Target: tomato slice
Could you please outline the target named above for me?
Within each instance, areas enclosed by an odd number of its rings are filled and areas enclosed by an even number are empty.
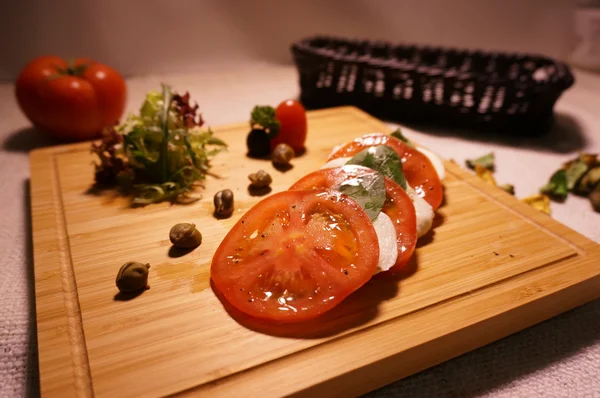
[[[410,198],[401,186],[389,178],[385,176],[385,186],[387,199],[382,210],[385,214],[389,216],[393,223],[396,231],[396,236],[398,251],[398,256],[395,265],[389,271],[393,272],[397,271],[407,264],[415,250],[417,239],[417,232],[416,213],[415,208]],[[347,166],[322,169],[318,170],[307,175],[300,179],[289,188],[290,190],[301,189],[310,189],[327,188],[334,189],[344,181],[353,178],[375,173],[377,172],[367,167],[356,165],[345,165]]]
[[[211,275],[214,285],[231,305],[243,312],[256,318],[285,322],[303,321],[314,318],[338,305],[341,301],[368,281],[377,267],[379,256],[379,246],[375,230],[368,216],[356,202],[340,192],[329,190],[298,190],[280,192],[263,199],[249,210],[232,228],[221,243],[212,260]]]
[[[358,138],[344,145],[329,156],[328,161],[342,157],[349,157],[369,147],[381,145],[389,146],[397,152],[403,163],[403,172],[409,185],[422,197],[431,205],[434,210],[440,206],[443,200],[443,189],[441,181],[434,167],[429,158],[417,150],[407,145],[399,139],[382,133],[371,133]]]

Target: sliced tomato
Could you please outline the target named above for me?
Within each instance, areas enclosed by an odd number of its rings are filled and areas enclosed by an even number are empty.
[[[373,133],[365,135],[350,142],[344,145],[335,151],[329,156],[328,161],[342,157],[348,157],[352,156],[368,147],[383,145],[390,147],[395,150],[402,160],[403,166],[403,172],[409,185],[435,209],[441,205],[443,198],[443,187],[435,168],[429,159],[422,153],[406,144],[398,138],[380,133]]]
[[[415,250],[417,239],[416,213],[415,208],[409,196],[399,185],[389,178],[385,176],[385,186],[387,199],[382,210],[393,222],[396,232],[396,236],[398,251],[398,256],[395,264],[393,268],[388,270],[393,272],[402,268],[410,259]],[[291,186],[289,190],[302,189],[328,188],[334,189],[344,181],[361,176],[375,173],[377,172],[364,166],[352,165],[317,170],[303,177]]]
[[[215,286],[230,304],[239,310],[253,317],[284,322],[293,322],[307,320],[318,316],[338,305],[341,301],[368,281],[375,270],[379,259],[379,246],[375,230],[368,216],[356,202],[345,195],[333,190],[298,190],[280,192],[263,199],[249,210],[232,228],[221,243],[214,255],[211,267],[211,277]]]

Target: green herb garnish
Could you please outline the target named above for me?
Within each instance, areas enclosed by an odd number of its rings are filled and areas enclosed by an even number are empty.
[[[182,96],[172,92],[169,86],[163,84],[161,93],[153,92],[148,93],[140,109],[139,114],[128,116],[124,123],[105,130],[102,142],[92,145],[92,152],[98,156],[100,163],[96,165],[95,180],[98,185],[107,186],[117,186],[124,194],[133,194],[133,205],[144,205],[165,201],[184,203],[197,200],[188,195],[205,178],[211,166],[210,159],[225,148],[226,144],[215,136],[210,129],[203,131],[199,128],[205,123],[197,113],[198,105],[190,106],[188,93]]]
[[[266,131],[270,139],[276,137],[279,132],[280,128],[280,122],[276,118],[276,112],[274,108],[270,106],[256,106],[252,109],[250,122],[251,128],[260,127]]]
[[[344,181],[337,189],[341,192],[348,195],[358,203],[365,211],[371,220],[375,220],[379,214],[386,200],[385,180],[382,174],[378,172],[354,178]]]
[[[365,149],[353,156],[346,164],[351,164],[364,166],[375,170],[390,178],[400,185],[405,189],[407,188],[407,183],[402,170],[402,161],[396,152],[392,149],[383,145],[378,145]]]
[[[490,153],[475,159],[470,159],[466,160],[466,164],[469,168],[474,169],[476,165],[479,165],[485,168],[493,171],[495,168],[495,156],[493,152]]]
[[[547,184],[540,188],[540,192],[549,196],[560,200],[564,200],[568,195],[567,176],[565,169],[560,169],[553,174]]]
[[[390,134],[392,136],[399,139],[405,143],[409,146],[413,148],[415,148],[415,144],[403,135],[400,128],[397,128],[395,131]]]

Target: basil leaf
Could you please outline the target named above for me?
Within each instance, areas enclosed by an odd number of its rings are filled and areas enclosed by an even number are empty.
[[[466,165],[473,170],[478,163],[481,166],[490,170],[494,170],[495,166],[495,157],[493,152],[490,153],[475,159],[470,159],[466,160]]]
[[[540,192],[559,199],[565,199],[568,194],[567,179],[567,175],[565,169],[560,169],[552,175],[548,183],[540,188]]]
[[[400,128],[397,128],[395,131],[390,134],[391,136],[399,139],[405,143],[409,146],[413,148],[415,148],[415,144],[403,135]]]
[[[379,145],[365,149],[353,156],[346,164],[361,165],[375,170],[390,178],[400,185],[403,189],[407,189],[407,183],[402,170],[402,162],[399,156],[394,150],[387,146]]]
[[[385,180],[381,173],[374,173],[349,179],[344,182],[336,189],[349,196],[357,202],[365,211],[371,220],[375,220],[381,211],[386,200]]]

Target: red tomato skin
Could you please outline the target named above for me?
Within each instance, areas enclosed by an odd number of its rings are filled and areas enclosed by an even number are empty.
[[[272,195],[258,202],[240,218],[227,234],[215,252],[211,264],[211,278],[215,289],[236,309],[254,318],[277,323],[290,323],[307,321],[318,317],[341,303],[345,298],[368,282],[377,266],[379,251],[379,246],[374,228],[367,215],[354,200],[338,192],[325,190],[299,190],[297,191],[283,191]],[[281,311],[277,310],[278,305],[261,302],[260,297],[250,294],[250,290],[255,289],[258,283],[257,273],[271,266],[287,270],[299,261],[295,245],[286,245],[285,240],[291,237],[284,233],[273,237],[272,249],[284,252],[277,257],[267,258],[263,261],[255,261],[257,265],[247,271],[228,262],[229,257],[238,253],[246,235],[257,229],[260,236],[265,226],[272,225],[269,216],[275,212],[299,210],[302,215],[304,210],[312,208],[310,203],[319,203],[314,197],[321,194],[327,195],[320,202],[327,209],[342,209],[342,213],[349,221],[360,252],[354,253],[357,268],[349,273],[335,272],[333,266],[328,272],[332,279],[325,278],[325,271],[319,279],[321,295],[296,304],[309,307],[297,312]],[[305,229],[303,236],[308,241],[312,241]],[[331,284],[328,289],[323,283]]]
[[[403,172],[409,185],[436,210],[441,204],[443,200],[443,187],[435,168],[428,158],[423,154],[417,150],[407,145],[399,139],[382,133],[371,133],[358,138],[344,145],[329,156],[328,161],[341,157],[346,157],[351,156],[366,148],[379,145],[384,145],[394,149],[402,160],[403,166]]]
[[[61,58],[53,56],[43,56],[30,61],[20,73],[15,83],[15,95],[20,108],[25,115],[37,128],[58,138],[69,141],[82,141],[98,138],[104,128],[117,123],[125,111],[126,93],[126,83],[120,74],[108,66],[83,58],[75,60],[74,65],[89,64],[81,75],[58,74],[60,69],[69,67],[67,62]]]
[[[293,148],[297,155],[302,153],[306,150],[305,145],[307,134],[307,123],[306,112],[302,104],[295,100],[287,100],[280,103],[276,109],[276,119],[281,123],[280,132],[271,141],[271,150],[273,150],[277,144],[282,143],[288,144]]]
[[[387,200],[382,210],[385,214],[389,216],[393,223],[396,231],[396,237],[398,248],[398,257],[395,265],[384,274],[394,273],[404,267],[410,260],[415,250],[417,239],[416,212],[413,204],[410,198],[403,188],[391,179],[385,176],[385,184]],[[363,166],[351,165],[352,166],[338,167],[318,170],[308,174],[297,181],[289,188],[289,190],[319,188],[332,188],[347,179],[374,172],[373,170]]]

